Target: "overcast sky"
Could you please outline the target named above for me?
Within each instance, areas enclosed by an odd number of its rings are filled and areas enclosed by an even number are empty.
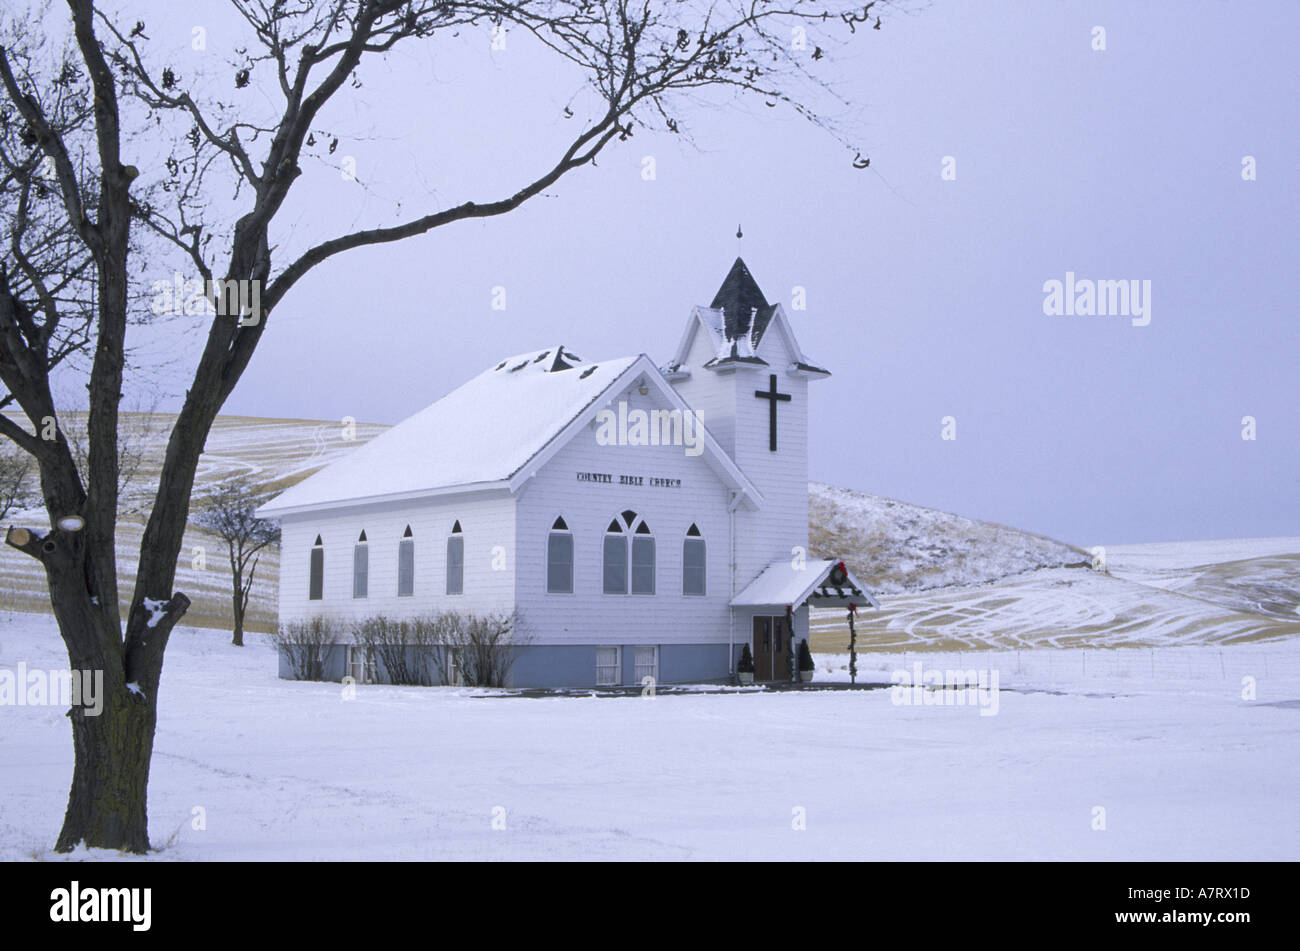
[[[804,351],[835,374],[812,388],[811,477],[1055,536],[1078,544],[1300,534],[1300,332],[1297,328],[1297,194],[1300,5],[1293,2],[933,2],[856,39],[835,61],[841,92],[854,104],[836,114],[872,163],[859,171],[835,138],[780,109],[715,101],[682,110],[695,142],[642,131],[509,217],[452,226],[403,243],[348,253],[314,272],[277,310],[250,368],[225,409],[232,414],[397,422],[508,355],[561,343],[587,359],[645,352],[662,364],[672,353],[692,305],[708,303],[737,254],[736,224],[744,224],[743,256],[769,299],[784,301]],[[307,167],[289,218],[296,245],[433,208],[506,196],[539,171],[574,127],[562,115],[575,79],[518,36],[494,53],[485,37],[433,48],[413,46],[364,71],[351,104],[322,120],[342,137],[337,155]],[[1045,316],[1044,282],[1077,279],[1150,281],[1150,324],[1121,317]],[[233,34],[224,3],[154,3],[149,36],[188,52],[191,25],[203,22],[216,49]],[[355,157],[359,185],[338,174],[338,157]],[[789,309],[793,287],[807,288],[807,311]],[[1243,156],[1254,156],[1257,180],[1242,180]],[[506,310],[492,310],[493,287],[506,288]],[[1242,439],[1244,416],[1255,417],[1257,439]],[[951,416],[957,439],[942,439],[942,418]],[[655,180],[642,177],[644,157],[655,157]],[[1105,27],[1105,51],[1094,50],[1096,26]],[[956,179],[941,177],[947,155]]]

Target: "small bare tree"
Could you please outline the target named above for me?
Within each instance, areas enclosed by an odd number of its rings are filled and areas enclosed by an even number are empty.
[[[0,451],[0,519],[5,518],[11,511],[25,507],[31,493],[30,478],[35,467],[30,456],[18,451]]]
[[[158,429],[155,411],[152,407],[146,411],[134,411],[133,425],[123,425],[120,432],[118,451],[117,488],[119,512],[132,512],[137,507],[127,502],[131,486],[137,481],[152,440]],[[65,433],[75,464],[84,482],[89,476],[89,451],[84,426],[69,425]]]
[[[215,534],[226,544],[232,576],[233,645],[242,647],[244,620],[257,566],[264,549],[279,542],[280,530],[276,522],[256,517],[255,512],[267,494],[258,492],[247,478],[237,478],[224,481],[201,495],[193,521],[201,527]]]

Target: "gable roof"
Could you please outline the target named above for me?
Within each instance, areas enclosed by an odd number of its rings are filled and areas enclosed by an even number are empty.
[[[687,410],[687,405],[644,354],[588,364],[562,346],[508,357],[432,404],[294,486],[260,508],[257,514],[270,517],[323,508],[481,489],[516,490],[595,415],[597,411],[641,375],[675,408]],[[762,497],[702,426],[705,459],[727,484],[757,502]]]
[[[835,559],[808,560],[803,567],[796,568],[790,559],[784,559],[770,564],[729,603],[734,607],[757,607],[798,606],[811,599],[820,607],[845,606],[851,603],[878,607],[878,603],[869,590],[844,566],[845,582],[837,589],[829,579],[833,568],[844,563]]]
[[[562,346],[512,356],[488,369],[429,406],[282,493],[258,511],[271,515],[347,501],[409,495],[434,490],[502,482],[517,473],[555,434],[596,399],[637,359],[630,357],[586,365]]]

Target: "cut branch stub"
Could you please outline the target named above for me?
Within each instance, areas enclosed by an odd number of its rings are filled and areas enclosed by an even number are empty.
[[[38,560],[43,560],[42,549],[42,538],[25,528],[10,526],[6,532],[5,543]]]

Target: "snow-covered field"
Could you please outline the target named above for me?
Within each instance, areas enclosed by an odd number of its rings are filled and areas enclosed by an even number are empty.
[[[856,623],[860,647],[892,650],[1063,647],[1167,647],[1172,645],[1225,644],[1292,638],[1300,634],[1300,537],[1105,547],[1107,573],[1084,568],[1045,568],[1011,575],[989,582],[898,593],[883,598],[880,610],[863,612]],[[812,622],[814,651],[847,650],[849,630],[842,611],[817,611]]]
[[[258,635],[241,651],[216,630],[179,629],[168,651],[150,791],[151,835],[160,859],[528,859],[555,858],[671,859],[1300,859],[1300,642],[1148,651],[1024,651],[860,656],[861,679],[885,681],[901,666],[997,670],[1000,681],[996,715],[982,716],[976,706],[895,705],[890,690],[742,692],[615,698],[503,699],[464,689],[363,686],[347,701],[339,685],[276,680],[273,653]],[[61,707],[0,707],[0,760],[5,764],[0,805],[0,860],[58,859],[47,851],[57,834],[71,770],[70,733]],[[66,661],[49,617],[0,614],[0,667],[56,667]],[[821,655],[822,679],[845,679],[847,657]],[[1242,699],[1246,676],[1255,678],[1255,700]]]
[[[1112,545],[1103,545],[1108,570],[1115,574],[1125,575],[1145,569],[1153,571],[1177,570],[1264,557],[1300,554],[1300,537],[1273,537],[1268,538],[1246,538]]]
[[[337,459],[387,428],[379,424],[220,416],[209,435],[197,475],[198,489],[237,476],[247,476],[257,484],[284,488]],[[129,603],[149,501],[157,483],[169,429],[175,418],[172,414],[122,413],[122,426],[131,449],[140,453],[140,466],[125,492],[117,536],[117,558],[122,603]],[[225,548],[216,536],[189,525],[175,585],[194,602],[186,617],[197,626],[227,627],[230,623],[230,579]],[[49,610],[43,572],[36,561],[6,546],[0,546],[0,609],[37,612]],[[274,627],[277,599],[278,549],[264,551],[247,619],[249,629],[269,631]],[[9,513],[8,524],[49,525],[45,512]],[[65,422],[74,431],[85,424],[83,417],[72,413]]]
[[[1300,537],[1161,543],[1103,547],[1107,570],[1114,576],[1247,612],[1290,621],[1300,621]]]

